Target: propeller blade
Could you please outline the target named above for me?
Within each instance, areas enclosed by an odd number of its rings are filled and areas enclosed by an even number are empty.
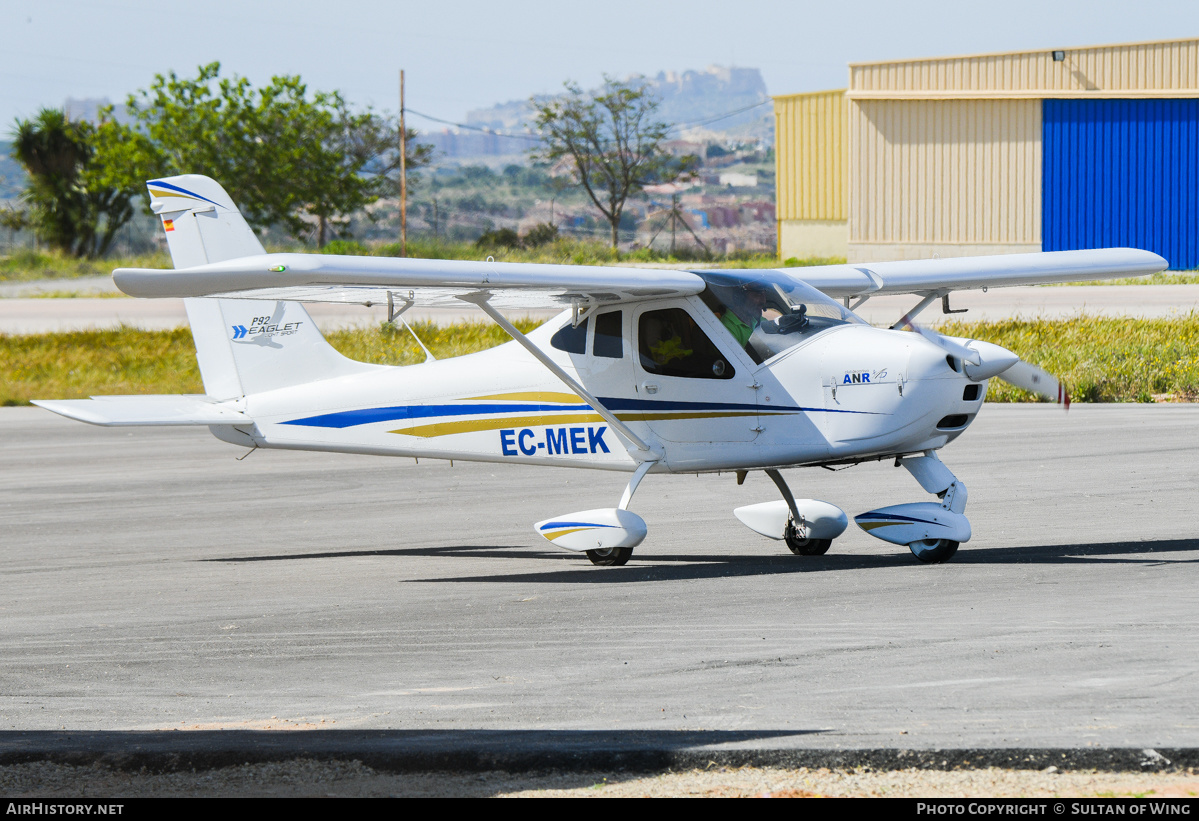
[[[997,376],[1009,383],[1054,402],[1061,404],[1068,410],[1070,403],[1070,398],[1065,385],[1052,375],[1040,368],[1025,361],[1021,360]]]
[[[995,376],[1027,391],[1062,405],[1068,411],[1070,399],[1067,389],[1058,379],[1041,368],[1019,359],[1016,354],[1001,346],[983,341],[946,336],[917,324],[906,314],[895,327],[905,326],[960,360],[967,376],[980,382]]]

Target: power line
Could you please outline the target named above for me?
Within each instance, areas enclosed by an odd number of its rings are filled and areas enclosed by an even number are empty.
[[[708,118],[692,122],[675,124],[670,129],[675,130],[694,126],[710,124],[755,109],[772,102],[772,100],[768,99],[741,108]]]
[[[428,120],[447,125],[509,139],[518,139],[533,142],[542,142],[541,137],[528,134],[512,134],[500,132],[493,129],[456,122],[436,117],[408,108],[407,111]],[[740,108],[710,117],[690,122],[677,123],[670,126],[671,132],[686,128],[714,123],[755,109],[771,103],[770,98]]]
[[[514,139],[520,139],[533,142],[541,142],[541,138],[532,135],[524,134],[507,134],[496,131],[492,129],[455,122],[431,116],[415,110],[409,107],[408,112],[432,121],[465,129],[484,133],[499,137]]]

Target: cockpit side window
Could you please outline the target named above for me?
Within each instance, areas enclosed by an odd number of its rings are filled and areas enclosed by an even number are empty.
[[[648,373],[675,377],[718,379],[731,379],[736,370],[686,311],[679,307],[642,313],[638,322],[638,350],[641,365]]]
[[[593,347],[593,352],[596,357],[622,358],[624,354],[623,345],[623,322],[622,311],[608,311],[596,315],[596,324]]]
[[[550,343],[553,348],[569,353],[585,355],[588,324],[589,320],[585,320],[576,326],[569,322],[556,332],[551,338]]]

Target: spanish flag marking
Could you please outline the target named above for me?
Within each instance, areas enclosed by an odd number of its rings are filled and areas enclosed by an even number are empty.
[[[164,219],[163,222],[164,228],[166,232],[171,232],[175,230],[173,224],[173,220],[169,219]]]

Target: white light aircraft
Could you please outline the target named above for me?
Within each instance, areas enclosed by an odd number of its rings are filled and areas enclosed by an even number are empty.
[[[801,555],[822,555],[849,524],[845,512],[828,502],[794,497],[779,470],[895,459],[936,500],[886,506],[853,517],[870,535],[908,548],[922,562],[943,562],[971,537],[965,486],[939,458],[938,451],[965,431],[980,410],[989,379],[998,377],[1068,405],[1068,396],[1055,378],[995,344],[940,335],[911,323],[922,309],[957,290],[1144,275],[1166,269],[1166,259],[1139,249],[1110,249],[773,270],[690,271],[267,253],[219,183],[191,174],[148,182],[153,211],[161,217],[175,266],[174,270],[117,269],[113,277],[120,290],[137,297],[184,297],[206,395],[182,396],[114,396],[35,403],[56,413],[97,425],[202,425],[223,441],[254,448],[280,448],[602,469],[632,473],[617,506],[555,515],[535,524],[536,532],[560,548],[584,553],[597,565],[623,565],[648,532],[646,522],[628,507],[646,473],[766,472],[783,498],[734,510],[741,522]],[[387,304],[392,322],[413,305],[475,304],[515,340],[481,353],[401,367],[365,364],[343,357],[325,341],[301,302]],[[891,329],[870,327],[850,310],[874,295],[911,293],[919,300]],[[500,311],[558,306],[564,312],[528,334],[520,333]]]

